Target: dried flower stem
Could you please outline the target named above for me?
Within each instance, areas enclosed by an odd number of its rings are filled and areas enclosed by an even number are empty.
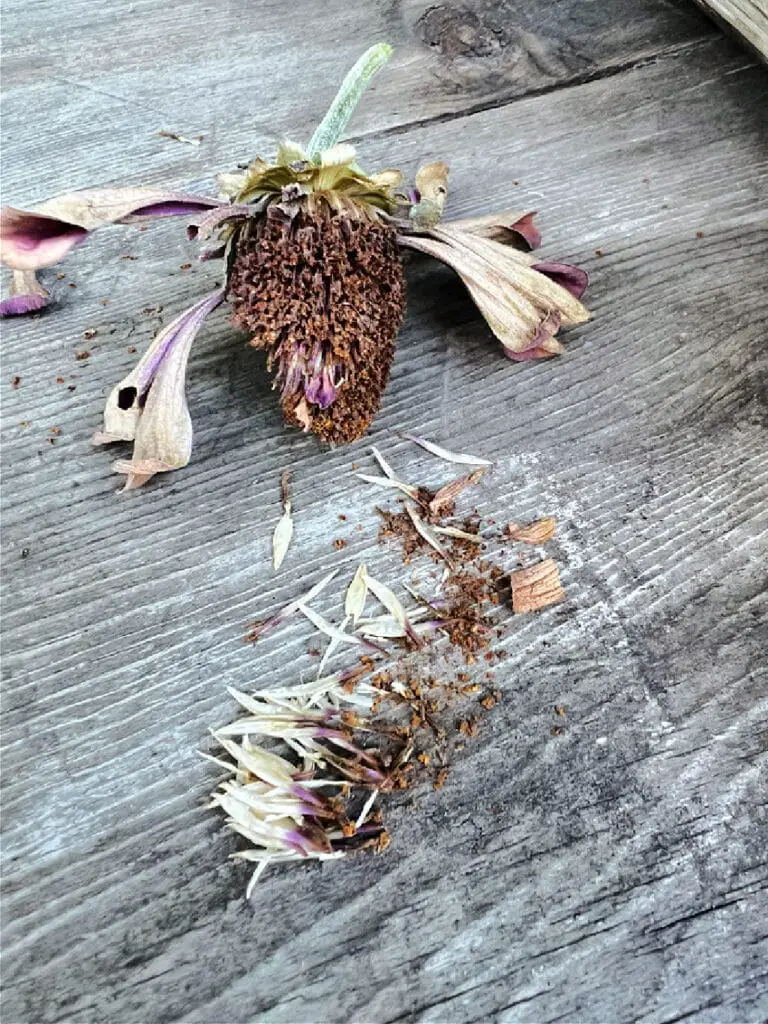
[[[316,160],[320,153],[337,143],[363,93],[374,76],[388,61],[392,53],[392,47],[385,43],[378,43],[368,49],[358,60],[345,77],[328,111],[310,139],[307,149],[310,160]]]

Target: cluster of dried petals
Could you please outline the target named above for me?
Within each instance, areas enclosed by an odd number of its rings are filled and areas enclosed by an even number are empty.
[[[354,704],[340,684],[341,676],[318,680],[310,692],[300,686],[287,691],[249,695],[236,690],[229,690],[246,713],[213,733],[214,741],[231,760],[216,756],[204,755],[228,773],[211,795],[210,807],[225,811],[228,825],[250,844],[234,856],[257,863],[246,895],[269,864],[297,860],[338,858],[349,849],[380,842],[385,830],[377,823],[366,823],[373,803],[369,801],[355,824],[349,822],[339,803],[329,793],[347,790],[351,784],[376,791],[387,786],[387,777],[377,756],[356,744],[350,716],[337,708],[338,701]],[[264,742],[283,746],[283,754],[266,748]]]
[[[443,222],[449,166],[441,161],[423,166],[416,175],[414,188],[403,185],[401,172],[390,169],[370,174],[361,169],[354,148],[338,141],[366,84],[391,55],[391,47],[381,43],[366,51],[343,82],[336,99],[306,147],[285,141],[271,163],[258,157],[247,168],[219,176],[220,198],[152,188],[86,190],[57,197],[31,210],[4,208],[0,220],[0,259],[13,270],[11,296],[0,305],[2,316],[40,311],[51,299],[35,272],[57,262],[99,227],[177,215],[189,219],[188,236],[202,243],[200,260],[223,259],[226,278],[223,288],[184,311],[152,343],[134,370],[113,390],[106,404],[104,429],[95,435],[94,442],[134,441],[133,458],[116,462],[115,470],[126,475],[126,489],[141,486],[155,474],[187,465],[192,451],[192,426],[185,397],[186,367],[191,345],[206,317],[225,299],[231,304],[233,323],[250,333],[253,347],[265,350],[286,420],[333,444],[351,441],[365,433],[377,411],[388,379],[406,300],[400,249],[418,250],[455,268],[509,358],[522,360],[560,353],[557,330],[584,322],[589,315],[580,301],[587,275],[573,266],[537,261],[529,253],[541,241],[530,212]]]

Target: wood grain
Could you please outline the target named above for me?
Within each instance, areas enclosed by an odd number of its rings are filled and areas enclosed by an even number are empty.
[[[715,19],[742,38],[762,59],[768,60],[768,8],[763,0],[697,0],[700,6],[709,12]]]
[[[549,363],[510,365],[450,272],[421,259],[410,261],[410,308],[383,411],[371,435],[407,478],[435,484],[451,472],[396,436],[405,428],[496,461],[476,493],[480,509],[501,522],[555,514],[565,604],[515,621],[500,682],[504,697],[438,794],[426,787],[390,807],[394,842],[385,856],[269,873],[248,905],[242,898],[247,871],[226,861],[235,843],[203,805],[214,776],[194,751],[234,710],[224,687],[286,682],[308,667],[309,627],[296,624],[251,648],[240,641],[247,621],[289,599],[334,565],[351,572],[361,559],[390,583],[403,575],[395,552],[376,546],[375,498],[350,468],[368,461],[368,440],[329,452],[282,426],[262,364],[220,315],[202,334],[190,366],[190,402],[196,433],[193,464],[145,491],[118,496],[108,453],[88,444],[107,392],[157,328],[217,280],[210,264],[182,270],[193,254],[177,225],[106,230],[47,277],[57,308],[3,328],[3,546],[4,1019],[13,1022],[341,1022],[746,1021],[768,1014],[765,624],[768,459],[765,442],[766,250],[766,74],[733,44],[712,34],[686,4],[564,5],[525,5],[504,24],[535,30],[543,48],[572,55],[576,39],[614,69],[603,77],[487,78],[480,100],[443,84],[455,61],[416,39],[354,123],[366,163],[414,168],[427,157],[451,161],[450,215],[541,206],[546,256],[574,259],[590,269],[593,322],[569,334],[566,355]],[[324,80],[337,78],[358,48],[363,14],[309,18],[299,31],[277,4],[207,6],[196,0],[172,11],[146,3],[104,9],[73,3],[65,31],[61,4],[16,5],[5,70],[7,162],[19,202],[72,185],[105,184],[136,162],[154,179],[188,184],[248,154],[262,127],[235,117],[234,97],[270,90],[263,107],[304,132],[318,112],[297,95],[316,51]],[[162,93],[172,128],[191,135],[217,120],[200,150],[131,133],[157,126],[131,104],[54,81],[88,66],[99,88],[154,103]],[[278,575],[270,568],[270,536],[279,512],[279,472],[292,467],[296,538]],[[426,7],[371,5],[377,34],[416,24]],[[244,69],[255,40],[271,56],[270,79],[229,77],[233,51]],[[554,704],[566,706],[565,734],[552,736]],[[111,30],[125,40],[120,57],[105,55]],[[493,8],[479,3],[454,9],[487,20]],[[53,27],[40,42],[33,29],[44,13]],[[333,616],[339,597],[329,593],[319,609]],[[37,133],[20,136],[25,108]]]

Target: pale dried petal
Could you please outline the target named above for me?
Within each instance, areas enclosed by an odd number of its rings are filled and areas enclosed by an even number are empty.
[[[158,130],[155,134],[160,137],[169,139],[177,142],[194,146],[198,146],[201,144],[203,136],[197,137],[188,137],[172,131],[166,130]]]
[[[348,633],[343,630],[336,627],[321,615],[304,603],[299,603],[298,610],[308,618],[315,626],[320,631],[330,638],[335,639],[340,643],[359,645],[361,642],[360,638]]]
[[[476,456],[460,453],[451,452],[424,438],[408,433],[401,435],[406,439],[410,440],[434,455],[449,462],[458,464],[471,465],[486,467],[491,466],[492,462]]]
[[[379,464],[386,477],[395,480],[396,476],[395,472],[380,452],[375,446],[371,446],[371,451]]]
[[[533,260],[528,255],[469,231],[462,231],[449,224],[430,230],[426,236],[403,235],[400,239],[402,245],[430,254],[452,267],[461,277],[492,331],[504,345],[506,354],[515,359],[553,355],[555,349],[550,340],[560,326],[571,326],[589,320],[589,312],[571,292],[545,273],[532,269]]]
[[[338,637],[332,637],[322,657],[318,667],[317,677],[321,679],[328,661],[333,655],[338,648],[341,642]],[[345,633],[348,624],[350,620],[350,615],[345,615],[340,627],[340,632]]]
[[[206,318],[223,300],[223,291],[218,291],[207,297],[183,312],[158,334],[133,369],[112,391],[107,400],[104,415],[104,430],[95,434],[92,440],[94,444],[103,444],[121,440],[134,440],[137,424],[142,412],[143,400],[163,362],[176,347],[191,343]]]
[[[401,603],[395,594],[384,584],[372,577],[366,571],[366,581],[369,590],[394,617],[405,630],[410,638],[416,643],[420,645],[422,641],[414,629]]]
[[[369,619],[361,620],[358,629],[362,635],[379,639],[392,639],[404,637],[408,634],[405,627],[394,615],[388,615]]]
[[[255,640],[269,629],[275,626],[294,613],[304,604],[308,603],[315,597],[335,578],[340,570],[336,569],[332,571],[317,583],[311,587],[309,591],[301,597],[291,602],[267,619],[253,623],[247,639]]]
[[[362,564],[358,568],[345,594],[345,615],[352,618],[354,624],[356,625],[363,613],[368,590],[366,565]]]
[[[244,204],[225,204],[206,211],[200,216],[195,218],[187,227],[187,236],[191,239],[197,239],[201,241],[208,240],[217,229],[229,220],[240,220],[247,217],[253,212],[252,208]]]
[[[283,561],[293,536],[294,527],[290,502],[286,502],[284,507],[285,509],[273,533],[273,566],[275,570],[279,569]]]
[[[448,536],[452,538],[467,540],[477,544],[482,544],[482,539],[479,535],[469,533],[458,528],[447,526],[441,526],[433,525],[429,528],[436,534]]]
[[[415,528],[420,535],[449,565],[451,564],[449,555],[434,533],[432,529],[419,515],[415,507],[410,503],[406,503],[406,510]]]
[[[364,473],[356,473],[357,477],[367,482],[375,485],[399,490],[415,500],[418,496],[418,488],[404,483],[396,479],[385,477],[372,476]]]
[[[370,812],[378,796],[378,790],[374,789],[369,796],[364,805],[355,823],[355,828],[358,829],[362,826],[367,819]]]
[[[556,519],[552,517],[546,517],[525,525],[519,525],[515,523],[508,523],[506,530],[508,536],[513,540],[533,545],[541,544],[553,538],[556,527]]]
[[[6,207],[0,213],[0,260],[15,269],[32,270],[55,264],[70,250],[85,239],[89,232],[105,225],[149,217],[185,215],[220,205],[219,201],[194,194],[151,188],[127,188],[123,189],[96,189],[66,194],[45,202],[29,211]]]

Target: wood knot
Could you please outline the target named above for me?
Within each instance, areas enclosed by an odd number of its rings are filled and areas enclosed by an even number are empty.
[[[438,5],[428,8],[417,22],[424,43],[449,59],[478,57],[483,58],[493,57],[501,52],[505,41],[492,23],[492,19],[484,16],[493,12],[477,11],[461,6]]]

